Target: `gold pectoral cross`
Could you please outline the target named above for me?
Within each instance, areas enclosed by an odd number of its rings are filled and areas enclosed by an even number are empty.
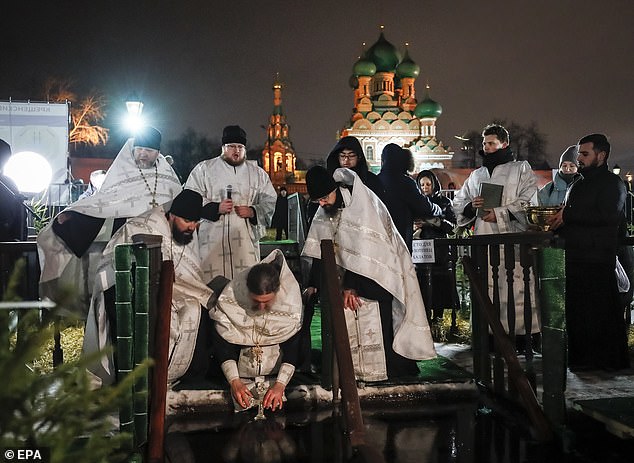
[[[154,198],[153,198],[151,202],[148,204],[153,208],[159,205]]]
[[[251,350],[254,359],[257,364],[260,365],[262,361],[263,353],[263,349],[258,345],[252,347]]]

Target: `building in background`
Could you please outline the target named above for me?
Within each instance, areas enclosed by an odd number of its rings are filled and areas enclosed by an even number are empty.
[[[354,106],[352,115],[348,123],[340,132],[340,136],[354,136],[359,139],[364,150],[368,164],[374,172],[379,172],[381,164],[381,152],[386,144],[394,143],[410,149],[414,155],[415,171],[435,168],[444,169],[453,167],[453,152],[436,137],[436,121],[442,113],[442,106],[430,98],[428,85],[421,103],[417,101],[415,84],[420,72],[420,66],[411,59],[407,47],[404,54],[386,40],[382,31],[377,42],[364,52],[354,65],[350,83],[354,91]]]
[[[295,183],[296,169],[296,156],[291,139],[289,135],[289,126],[283,111],[282,102],[282,90],[283,86],[278,73],[273,85],[273,100],[274,104],[267,129],[267,136],[262,154],[262,162],[263,168],[268,174],[277,190],[283,185]],[[291,188],[288,193],[295,191]]]

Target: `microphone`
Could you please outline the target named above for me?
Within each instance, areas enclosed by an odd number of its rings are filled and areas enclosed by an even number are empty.
[[[226,199],[232,199],[232,185],[227,185],[226,188]]]

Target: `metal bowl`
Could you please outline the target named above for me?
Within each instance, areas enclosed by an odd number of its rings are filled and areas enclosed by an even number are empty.
[[[550,226],[547,222],[549,218],[553,216],[560,210],[560,206],[526,206],[525,209],[527,216],[528,222],[538,227],[543,231],[549,231]]]

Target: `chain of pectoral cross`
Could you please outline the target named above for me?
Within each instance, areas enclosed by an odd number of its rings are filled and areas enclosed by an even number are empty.
[[[154,190],[152,191],[146,178],[141,168],[137,165],[142,178],[146,186],[149,191],[151,196],[151,200],[149,204],[152,208],[158,206],[158,203],[156,201],[157,186],[158,178],[158,172],[157,163],[154,164],[155,173]]]

